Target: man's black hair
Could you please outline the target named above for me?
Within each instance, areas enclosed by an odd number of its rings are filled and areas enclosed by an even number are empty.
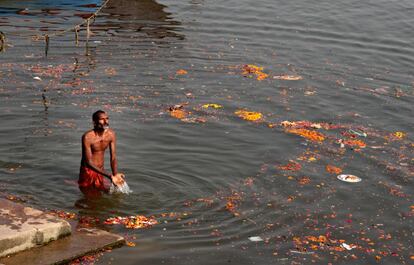
[[[102,110],[97,110],[99,111],[94,112],[92,116],[93,121],[98,121],[99,119],[99,115],[101,114],[105,114],[106,112]]]

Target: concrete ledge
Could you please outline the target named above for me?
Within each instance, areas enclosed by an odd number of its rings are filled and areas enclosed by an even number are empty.
[[[120,236],[102,230],[91,228],[84,228],[76,229],[76,222],[71,222],[73,234],[71,235],[52,242],[42,247],[35,248],[25,251],[23,251],[9,257],[0,258],[0,264],[11,265],[16,265],[27,264],[34,265],[57,264],[66,264],[75,259],[91,253],[93,253],[109,247],[113,248],[115,247],[122,246],[125,242],[124,238]]]
[[[66,221],[32,208],[3,199],[0,199],[0,257],[2,257],[38,246],[44,245],[52,241],[71,234],[71,225]]]
[[[123,237],[99,229],[91,228],[77,228],[78,223],[74,221],[69,222],[38,210],[7,200],[0,198],[0,265],[14,265],[29,264],[33,265],[56,264],[65,264],[75,259],[91,253],[97,252],[109,247],[113,248],[125,244],[125,241]]]

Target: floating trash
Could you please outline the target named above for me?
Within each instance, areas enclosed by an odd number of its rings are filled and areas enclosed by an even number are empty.
[[[103,224],[110,225],[116,225],[120,224],[125,226],[127,228],[133,229],[148,228],[159,223],[158,222],[154,217],[148,217],[141,215],[137,215],[135,216],[123,217],[119,216],[106,219]]]
[[[262,238],[259,236],[251,236],[253,237],[249,237],[248,239],[253,242],[259,242],[264,241],[263,238]]]
[[[311,255],[315,253],[316,252],[308,251],[302,251],[290,250],[290,253],[298,254]]]
[[[301,76],[295,75],[279,75],[277,76],[273,76],[273,79],[283,80],[292,81],[302,80],[303,78]]]
[[[367,137],[367,134],[365,132],[361,131],[354,130],[350,129],[349,132],[356,135],[363,137]]]
[[[353,245],[349,245],[345,243],[342,243],[341,246],[346,249],[348,250],[352,250],[353,249],[357,247]]]
[[[358,177],[354,175],[346,174],[342,174],[337,176],[338,179],[345,182],[356,183],[361,181],[361,178]]]

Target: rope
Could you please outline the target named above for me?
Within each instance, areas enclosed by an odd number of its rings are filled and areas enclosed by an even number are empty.
[[[50,37],[48,38],[62,35],[68,32],[75,31],[75,32],[79,31],[80,27],[86,25],[84,24],[88,25],[90,24],[90,20],[94,20],[91,22],[93,23],[95,19],[98,15],[100,12],[106,5],[110,0],[105,0],[105,2],[89,17],[83,20],[83,22],[76,25],[72,27],[62,31],[56,32],[51,34],[46,34],[42,36],[36,35],[39,37],[43,37],[44,39],[46,35],[47,35]]]
[[[107,4],[110,0],[105,0],[105,1],[92,15],[85,19],[83,19],[83,22],[65,30],[49,34],[40,35],[36,35],[32,37],[37,40],[42,40],[42,38],[45,42],[45,55],[47,58],[49,47],[49,42],[51,37],[53,37],[63,35],[66,33],[74,31],[75,33],[75,40],[76,46],[78,46],[79,40],[79,33],[81,26],[82,26],[86,25],[87,29],[87,39],[86,43],[87,49],[88,49],[88,44],[91,33],[90,28],[90,24],[94,23],[96,18],[100,12]],[[6,42],[6,38],[4,33],[0,31],[0,52],[6,51],[5,50]],[[88,55],[88,51],[87,52],[86,54]]]
[[[86,55],[89,55],[89,38],[91,35],[90,24],[94,23],[96,18],[103,8],[107,5],[110,0],[106,0],[89,18],[83,19],[83,22],[76,25],[70,28],[50,34],[38,35],[33,36],[33,39],[39,40],[43,39],[45,42],[45,56],[47,57],[49,50],[49,42],[51,37],[60,36],[72,31],[75,32],[75,42],[77,47],[79,43],[79,33],[81,26],[86,25]],[[0,30],[0,52],[6,51],[6,35]]]

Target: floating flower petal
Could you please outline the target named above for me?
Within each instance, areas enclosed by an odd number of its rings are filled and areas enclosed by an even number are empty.
[[[299,135],[303,137],[312,141],[315,141],[320,142],[325,140],[325,138],[323,134],[315,131],[304,129],[288,129],[287,132]]]
[[[217,109],[222,108],[222,105],[216,104],[206,104],[201,107],[206,109],[208,108],[212,108]]]
[[[245,110],[239,110],[235,112],[236,115],[243,119],[250,121],[257,121],[262,119],[262,114],[258,112],[253,112]]]

